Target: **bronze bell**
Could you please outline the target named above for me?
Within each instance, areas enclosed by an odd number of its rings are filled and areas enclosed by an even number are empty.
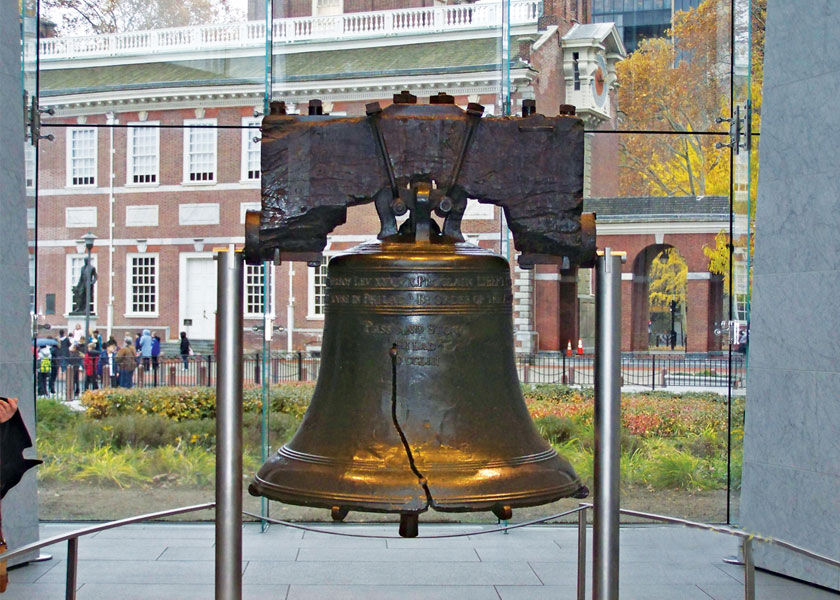
[[[261,467],[249,489],[250,493],[293,504],[330,508],[335,519],[342,520],[349,510],[401,513],[400,535],[417,535],[417,515],[430,507],[443,512],[491,511],[502,519],[510,518],[512,508],[539,505],[569,496],[584,497],[589,493],[569,464],[539,436],[523,401],[514,360],[511,279],[507,260],[469,243],[457,243],[439,235],[435,222],[429,218],[429,188],[420,185],[411,215],[399,234],[381,242],[362,245],[329,261],[321,369],[312,401],[295,436]]]

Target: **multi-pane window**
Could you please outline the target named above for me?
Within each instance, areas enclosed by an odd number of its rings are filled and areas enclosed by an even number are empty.
[[[36,312],[35,308],[36,292],[36,279],[35,258],[34,254],[30,254],[28,264],[29,270],[30,309],[30,312],[34,314]]]
[[[261,158],[261,150],[260,145],[261,131],[257,128],[261,123],[260,119],[247,117],[242,119],[243,127],[242,134],[243,138],[242,145],[242,180],[260,180]]]
[[[84,282],[80,281],[83,269],[85,263],[86,255],[72,255],[67,258],[69,258],[67,286],[66,292],[67,304],[67,312],[70,313],[73,309],[73,293],[74,289],[81,284],[79,288],[84,294]],[[93,284],[89,290],[89,295],[88,299],[90,308],[90,314],[95,314],[95,300],[97,284],[95,279]],[[95,270],[97,263],[97,258],[94,253],[91,257],[91,262]]]
[[[25,146],[25,182],[26,188],[34,188],[35,184],[36,160],[36,147],[28,143]]]
[[[73,128],[68,131],[67,169],[68,173],[68,184],[72,186],[96,185],[97,137],[97,132],[95,128]]]
[[[129,255],[128,259],[129,265],[129,284],[128,297],[129,301],[128,312],[132,314],[156,314],[158,309],[158,302],[157,283],[158,279],[157,266],[157,254],[143,254]]]
[[[265,302],[265,293],[263,269],[263,265],[246,265],[245,278],[245,317],[263,317]],[[271,270],[269,267],[269,298],[271,298]],[[272,302],[269,300],[269,313],[272,313]]]
[[[151,126],[128,127],[127,154],[127,173],[128,183],[137,184],[147,184],[158,183],[159,159],[159,128]]]
[[[309,286],[308,309],[308,318],[323,318],[325,311],[326,292],[327,270],[328,259],[325,257],[323,262],[317,267],[309,267]]]
[[[216,181],[217,141],[216,119],[203,119],[201,120],[185,120],[184,141],[184,160],[185,182],[192,183],[212,183]]]

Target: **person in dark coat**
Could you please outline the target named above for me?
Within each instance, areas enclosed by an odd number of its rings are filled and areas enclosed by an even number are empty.
[[[184,370],[188,370],[188,358],[192,351],[190,343],[185,332],[181,331],[180,334],[180,355],[182,359],[184,367]]]
[[[23,451],[33,445],[17,406],[18,398],[0,398],[0,499],[4,498],[7,492],[18,483],[27,470],[41,463],[43,461],[23,458]]]
[[[161,339],[156,332],[152,332],[151,353],[151,364],[153,371],[153,384],[156,388],[158,384],[158,380],[159,360],[161,352]]]

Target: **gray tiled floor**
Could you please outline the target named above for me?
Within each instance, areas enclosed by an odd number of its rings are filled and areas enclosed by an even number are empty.
[[[568,527],[538,527],[449,539],[364,539],[340,537],[275,527],[261,534],[257,525],[245,525],[243,537],[243,597],[248,599],[327,600],[438,600],[530,600],[575,598],[576,564],[576,529]],[[111,530],[81,539],[79,545],[78,600],[168,600],[213,599],[214,532],[211,525],[154,524]],[[733,600],[743,598],[743,569],[722,563],[721,557],[737,553],[736,542],[726,536],[675,527],[626,527],[621,532],[621,599],[658,600]],[[64,544],[50,548],[54,560],[11,570],[9,587],[2,600],[44,600],[64,597],[66,553]],[[757,598],[764,600],[837,600],[840,595],[762,572],[757,573]],[[396,536],[395,525],[318,525],[322,528],[372,535]],[[482,526],[421,525],[421,535],[478,532]],[[67,524],[42,525],[43,538],[68,530]]]

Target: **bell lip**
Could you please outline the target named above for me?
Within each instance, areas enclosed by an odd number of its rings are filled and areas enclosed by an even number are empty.
[[[544,462],[560,456],[553,447],[549,447],[539,452],[508,458],[500,458],[493,460],[464,460],[456,462],[420,462],[421,468],[425,470],[441,472],[473,471],[479,469],[513,467]],[[383,465],[381,460],[342,459],[308,453],[291,448],[287,443],[277,450],[276,455],[289,459],[318,465],[322,465],[351,467],[355,470],[381,472]]]
[[[315,492],[296,490],[268,482],[255,476],[248,489],[251,496],[261,496],[287,504],[328,509],[338,506],[357,512],[386,513],[426,512],[431,508],[438,512],[450,513],[481,512],[489,511],[498,506],[509,506],[513,508],[524,508],[548,504],[566,498],[579,498],[580,489],[586,489],[578,477],[567,484],[542,491],[536,495],[529,491],[523,491],[518,494],[506,493],[493,496],[462,496],[445,498],[440,501],[435,500],[433,505],[429,506],[424,498],[417,496],[423,506],[416,504],[378,501],[373,498],[352,498],[335,494],[328,495]]]

